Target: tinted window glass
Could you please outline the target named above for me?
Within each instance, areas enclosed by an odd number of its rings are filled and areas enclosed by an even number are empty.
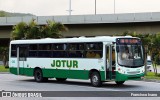
[[[11,57],[17,57],[17,48],[15,44],[12,44],[11,47]]]
[[[37,57],[37,52],[38,54],[37,49],[38,51],[38,45],[36,44],[30,44],[29,47],[29,57]]]
[[[86,58],[102,58],[103,48],[103,44],[101,43],[86,43]]]

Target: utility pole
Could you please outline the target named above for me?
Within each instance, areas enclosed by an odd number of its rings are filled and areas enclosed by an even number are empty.
[[[69,9],[67,10],[69,13],[70,16],[72,11],[71,6],[71,0],[69,0]]]
[[[95,16],[96,14],[96,0],[95,1]]]
[[[115,13],[115,0],[114,1],[114,15]]]

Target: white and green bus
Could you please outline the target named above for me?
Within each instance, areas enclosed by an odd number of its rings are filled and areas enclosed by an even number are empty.
[[[57,81],[64,81],[68,78],[73,79],[90,79],[93,86],[101,86],[102,82],[110,81],[114,81],[118,84],[123,84],[126,80],[130,80],[139,79],[144,76],[144,54],[141,40],[137,37],[125,36],[114,37],[106,36],[99,36],[97,37],[90,37],[68,38],[55,39],[51,38],[42,39],[24,40],[14,40],[10,42],[9,61],[10,72],[14,74],[19,75],[34,76],[35,81],[39,82],[46,81],[50,78],[56,78]]]

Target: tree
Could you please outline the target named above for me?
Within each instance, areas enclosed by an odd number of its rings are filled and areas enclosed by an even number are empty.
[[[0,53],[1,57],[0,58],[2,59],[3,63],[4,66],[7,67],[8,67],[8,61],[7,63],[8,59],[8,54],[9,48],[7,47],[0,47]]]
[[[39,34],[40,34],[40,28],[39,30],[40,25],[39,27],[34,19],[32,19],[28,24],[27,26],[25,35],[25,39],[36,39],[41,38]]]
[[[17,24],[18,25],[13,26],[13,30],[11,34],[11,39],[14,40],[21,39],[25,38],[25,35],[27,31],[26,28],[27,28],[27,24],[25,22],[21,22]]]
[[[66,27],[62,24],[60,23],[56,23],[51,21],[47,21],[47,24],[41,28],[41,37],[44,38],[59,38],[63,36],[60,34],[62,31],[67,31],[68,30],[67,27]]]
[[[156,33],[158,34],[153,34],[152,37],[151,46],[150,50],[152,55],[153,65],[155,75],[157,75],[157,64],[160,64],[158,62],[160,61],[159,57],[160,59],[160,51],[159,53],[160,47],[160,33]]]
[[[37,25],[37,24],[34,19],[32,20],[27,24],[25,22],[21,22],[14,26],[13,29],[12,33],[11,34],[11,38],[12,40],[23,39],[32,39],[47,38],[58,38],[62,37],[62,36],[61,32],[63,31],[67,31],[67,26],[66,28],[63,24],[54,22],[52,21],[47,21],[47,24],[43,26]]]
[[[6,15],[7,14],[3,11],[0,11],[0,17],[5,17]]]

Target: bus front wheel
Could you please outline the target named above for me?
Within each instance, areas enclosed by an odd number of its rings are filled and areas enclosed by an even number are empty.
[[[122,84],[126,81],[115,81],[117,85],[124,85]]]
[[[91,81],[92,86],[97,87],[101,86],[102,84],[100,76],[98,72],[93,72],[91,75],[90,79]]]
[[[40,82],[47,81],[49,79],[44,77],[43,78],[43,74],[41,69],[35,69],[34,74],[34,78],[36,82]]]

